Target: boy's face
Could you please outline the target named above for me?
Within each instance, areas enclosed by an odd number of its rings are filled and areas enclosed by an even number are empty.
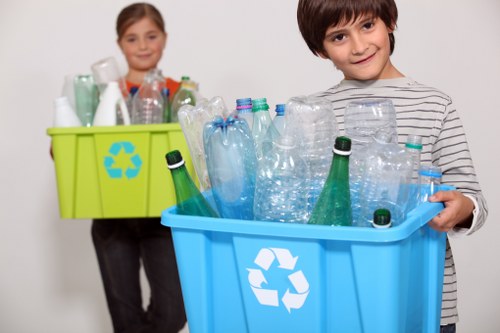
[[[345,79],[350,80],[372,80],[393,78],[404,76],[390,63],[390,46],[389,33],[393,31],[388,29],[382,20],[368,16],[361,16],[355,21],[341,24],[327,29],[323,43],[325,52],[320,54],[321,58],[329,59],[334,63],[335,67],[343,72]]]

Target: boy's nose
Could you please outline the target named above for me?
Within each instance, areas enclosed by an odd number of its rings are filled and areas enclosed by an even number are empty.
[[[353,36],[351,37],[352,43],[352,51],[351,51],[353,55],[357,55],[362,54],[368,49],[368,45],[361,37],[357,36]]]

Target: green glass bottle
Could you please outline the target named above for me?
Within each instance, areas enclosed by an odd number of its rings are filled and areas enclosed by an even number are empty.
[[[210,205],[201,193],[194,183],[186,169],[184,161],[181,154],[178,150],[174,150],[166,154],[167,165],[171,172],[172,177],[175,189],[177,204],[177,214],[182,215],[188,215],[214,217],[219,217],[215,210]]]
[[[391,227],[392,222],[391,221],[391,214],[389,210],[384,208],[380,208],[375,210],[373,218],[373,224],[372,222],[373,227],[378,228],[387,228]]]
[[[348,226],[352,225],[352,216],[350,195],[349,182],[349,156],[351,152],[351,140],[347,137],[341,136],[336,138],[333,153],[332,163],[330,169],[329,174],[308,222],[310,224]]]

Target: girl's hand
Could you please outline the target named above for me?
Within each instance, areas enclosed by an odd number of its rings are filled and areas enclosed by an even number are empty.
[[[474,202],[458,191],[439,191],[429,198],[429,202],[444,202],[445,208],[429,222],[429,226],[438,231],[443,232],[448,232],[456,226],[467,228],[471,226],[473,216],[472,213],[474,209]]]

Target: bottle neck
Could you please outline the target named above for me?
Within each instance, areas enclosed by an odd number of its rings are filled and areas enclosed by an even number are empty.
[[[175,189],[178,203],[183,201],[199,193],[199,190],[198,190],[186,169],[185,165],[182,165],[174,169],[171,169],[171,173],[174,184]]]

